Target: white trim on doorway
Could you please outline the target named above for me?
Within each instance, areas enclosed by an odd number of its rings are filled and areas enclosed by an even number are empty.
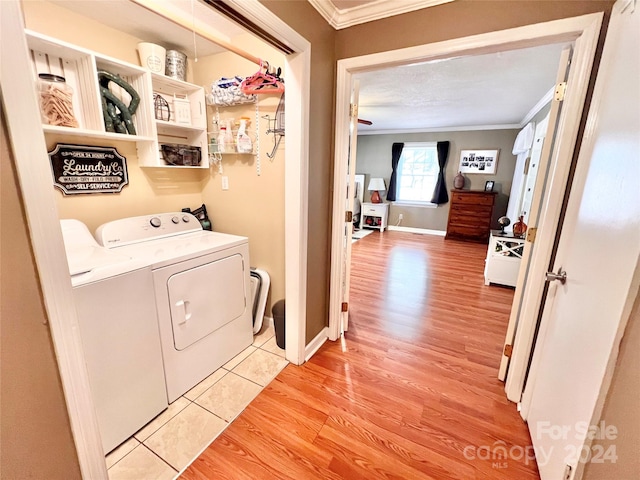
[[[328,338],[328,327],[323,328],[311,342],[306,346],[305,353],[305,361],[308,361],[319,349],[326,341]]]
[[[454,0],[405,0],[362,2],[352,7],[344,8],[337,8],[331,0],[309,0],[309,2],[325,19],[331,26],[338,30],[352,26],[401,14],[450,2]]]
[[[548,22],[402,49],[340,60],[337,65],[335,143],[334,164],[334,225],[342,216],[344,201],[339,193],[345,190],[345,167],[348,148],[348,108],[353,77],[357,73],[385,68],[465,55],[476,55],[561,42],[576,42],[574,65],[583,77],[576,79],[574,91],[567,92],[567,99],[571,98],[567,122],[563,126],[570,133],[562,138],[559,150],[564,162],[570,163],[582,111],[603,14],[599,13]],[[331,261],[331,272],[329,318],[329,339],[336,340],[340,334],[340,288],[343,271],[343,259],[334,254]],[[339,252],[343,241],[341,229],[333,228],[331,245],[332,252]],[[546,251],[547,244],[553,244],[553,238],[537,239],[544,246],[541,250]],[[537,262],[541,269],[545,259],[538,257]]]
[[[107,471],[88,381],[58,216],[51,181],[49,161],[33,87],[34,83],[19,0],[0,1],[2,24],[2,68],[0,76],[1,91],[34,253],[39,275],[73,435],[83,478],[95,480],[107,479]],[[291,363],[302,364],[305,358],[308,198],[308,146],[310,79],[310,44],[257,0],[227,0],[248,18],[293,48],[295,52],[285,58],[285,72],[287,76],[286,117],[288,139],[285,154],[285,236],[286,266],[286,357]]]
[[[51,177],[49,160],[41,123],[39,108],[36,102],[32,69],[29,59],[20,2],[14,0],[0,2],[2,25],[0,41],[1,49],[0,90],[5,111],[10,141],[16,164],[16,170],[24,203],[26,219],[28,225],[52,339],[80,467],[83,478],[99,480],[108,478],[102,445],[92,399],[82,346],[79,327]]]

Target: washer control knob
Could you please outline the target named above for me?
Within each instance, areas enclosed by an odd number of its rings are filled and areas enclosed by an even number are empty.
[[[179,219],[177,216],[173,216],[172,219],[172,223],[174,224],[178,224],[180,220]]]
[[[190,221],[190,217],[188,215],[184,215],[182,218],[183,222],[188,223]]]
[[[150,220],[150,225],[155,228],[159,228],[161,226],[161,222],[160,218],[156,217],[152,217]]]

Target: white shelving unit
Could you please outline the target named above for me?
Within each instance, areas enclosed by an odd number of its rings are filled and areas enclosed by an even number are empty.
[[[143,167],[157,167],[203,169],[209,168],[204,88],[185,82],[152,73],[139,66],[120,61],[56,39],[27,30],[26,35],[32,54],[35,79],[41,73],[50,73],[64,77],[67,83],[73,90],[73,111],[80,128],[43,125],[44,134],[51,134],[132,142],[136,143],[139,165]],[[134,88],[140,97],[140,103],[133,117],[136,135],[108,132],[105,127],[98,81],[98,70],[105,70],[120,76]],[[188,100],[190,108],[190,123],[156,120],[154,112],[153,92],[159,93],[169,99],[177,97]],[[163,160],[160,147],[162,143],[182,144],[201,147],[201,161],[199,166],[185,166],[171,165]]]
[[[185,168],[208,168],[208,152],[207,129],[206,107],[204,89],[192,84],[153,73],[151,75],[153,93],[161,94],[169,103],[171,114],[169,121],[155,119],[159,149],[161,144],[183,144],[200,147],[201,151],[201,165],[197,167],[181,167]],[[172,98],[186,98],[189,103],[189,117],[190,123],[183,123],[177,118],[176,107],[172,105]],[[153,161],[149,164],[141,162],[141,166],[166,166],[160,152],[158,158],[160,165]]]

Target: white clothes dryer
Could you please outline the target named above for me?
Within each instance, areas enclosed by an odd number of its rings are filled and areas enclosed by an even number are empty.
[[[85,225],[78,220],[64,219],[61,224],[77,312],[81,338],[94,406],[96,411],[104,452],[108,453],[150,421],[168,406],[157,318],[152,274],[149,263],[99,246]]]
[[[95,233],[98,242],[115,252],[147,261],[152,267],[168,399],[172,402],[250,345],[253,339],[248,238],[203,230],[196,217],[183,211],[120,219],[100,226]]]

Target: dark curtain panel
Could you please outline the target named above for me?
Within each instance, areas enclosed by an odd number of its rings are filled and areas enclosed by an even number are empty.
[[[448,157],[450,142],[446,141],[444,142],[437,142],[437,147],[438,163],[440,168],[437,181],[431,202],[438,205],[446,203],[450,200],[449,199],[444,176],[445,167]]]
[[[386,197],[388,201],[396,201],[396,191],[397,173],[397,169],[401,155],[405,143],[393,143],[392,148],[392,158],[391,162],[392,166],[392,173],[390,179]]]

